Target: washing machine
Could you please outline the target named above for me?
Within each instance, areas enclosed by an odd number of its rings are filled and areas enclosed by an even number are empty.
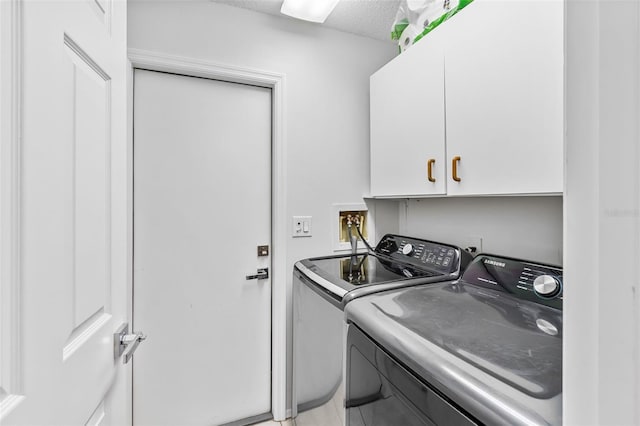
[[[452,245],[406,236],[388,234],[383,237],[375,248],[365,253],[312,258],[297,262],[294,267],[293,284],[293,338],[292,415],[300,426],[307,424],[321,424],[327,426],[344,424],[343,354],[345,341],[344,307],[361,297],[378,292],[416,285],[455,280],[473,258],[470,254]]]
[[[396,290],[367,296],[354,301],[346,307],[347,332],[346,353],[346,426],[474,425],[481,424],[526,425],[558,425],[562,423],[562,330],[563,276],[559,267],[499,256],[478,255],[466,270],[460,280]]]

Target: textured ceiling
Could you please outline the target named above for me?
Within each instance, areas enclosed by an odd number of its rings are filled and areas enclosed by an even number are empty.
[[[391,29],[399,4],[401,0],[340,0],[336,7],[322,25],[336,29],[380,40],[391,42],[390,35]],[[216,3],[220,3],[279,16],[286,17],[280,13],[282,0],[210,0]]]

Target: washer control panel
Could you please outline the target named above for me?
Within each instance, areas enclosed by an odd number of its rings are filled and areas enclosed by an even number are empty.
[[[387,234],[382,239],[377,246],[375,250],[376,252],[392,258],[395,260],[413,265],[419,267],[437,271],[443,273],[452,273],[457,271],[459,267],[464,268],[471,261],[471,257],[467,252],[462,252],[457,247],[431,241],[391,234]]]
[[[561,268],[549,265],[545,265],[514,259],[481,254],[477,256],[465,272],[461,280],[466,283],[507,292],[523,299],[532,301],[562,310],[563,292],[563,277]]]

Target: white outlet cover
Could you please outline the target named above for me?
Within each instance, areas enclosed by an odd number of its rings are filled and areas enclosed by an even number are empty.
[[[478,236],[468,236],[463,239],[464,241],[462,245],[462,249],[465,249],[469,247],[476,247],[476,251],[474,254],[482,253],[483,249],[483,244],[482,237]]]

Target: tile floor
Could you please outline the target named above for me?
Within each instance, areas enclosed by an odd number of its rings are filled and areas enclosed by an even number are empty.
[[[287,419],[287,420],[279,422],[278,421],[274,421],[272,420],[259,423],[252,425],[253,426],[295,426],[295,422],[291,419]]]

